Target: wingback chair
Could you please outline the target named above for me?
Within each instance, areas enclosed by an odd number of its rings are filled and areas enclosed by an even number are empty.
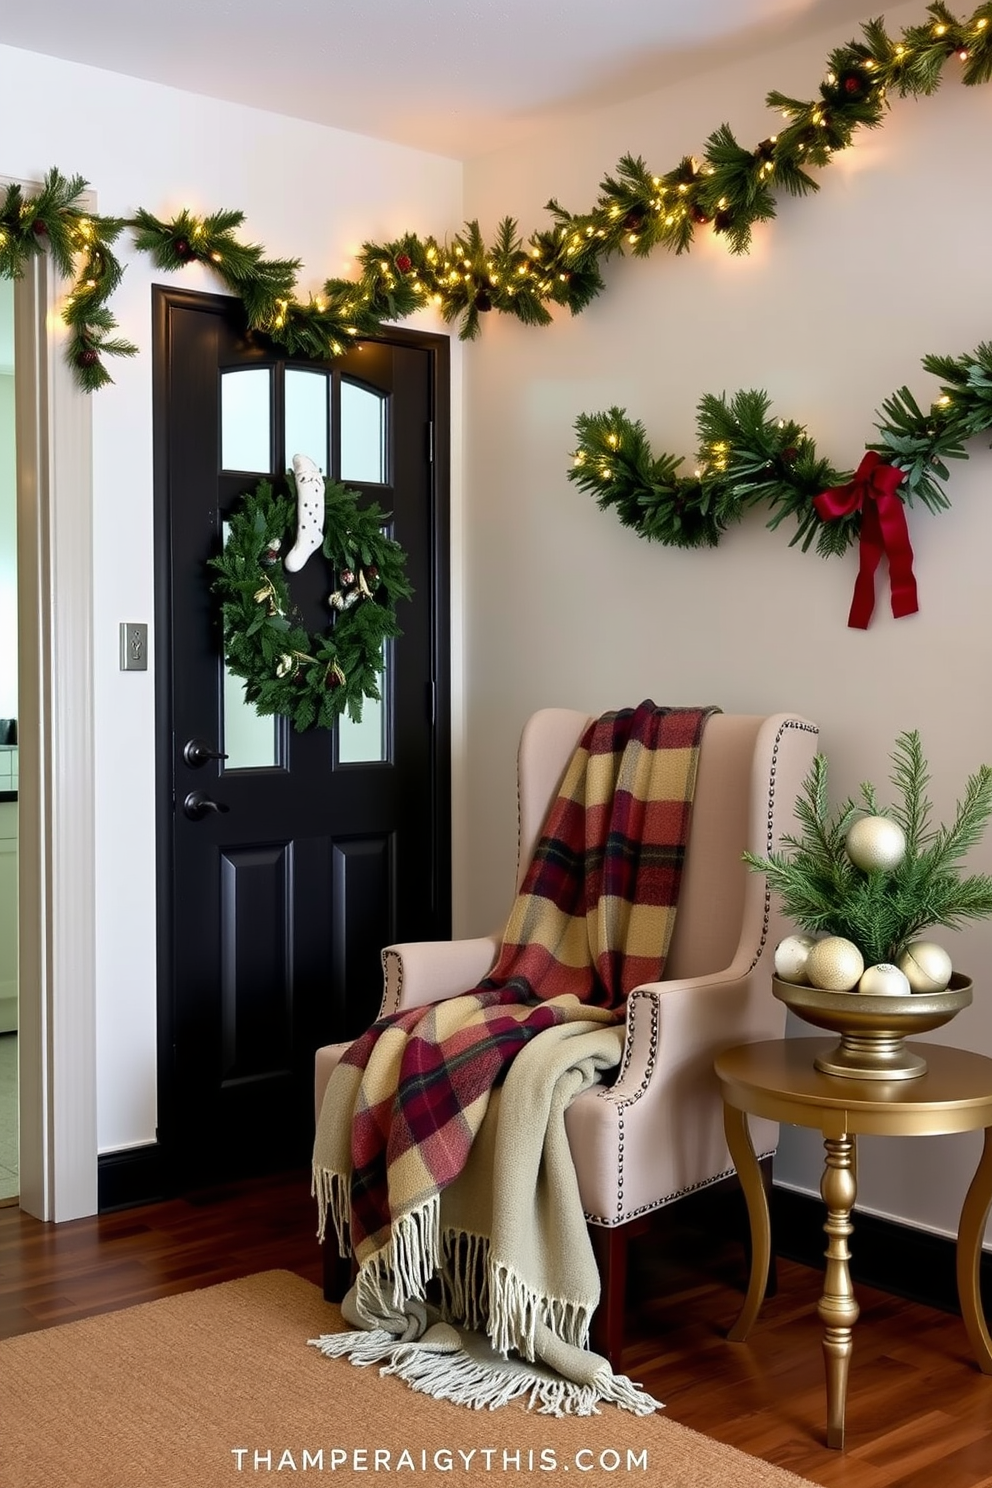
[[[570,1105],[565,1119],[581,1195],[601,1272],[602,1296],[593,1327],[593,1346],[617,1365],[622,1347],[627,1240],[654,1210],[734,1174],[724,1136],[721,1098],[713,1069],[715,1055],[732,1045],[782,1036],[786,1009],[770,992],[774,946],[786,931],[761,875],[749,872],[741,861],[744,848],[765,856],[794,826],[794,804],[816,749],[817,727],[803,718],[783,713],[767,717],[714,714],[704,729],[681,890],[664,980],[637,987],[628,998],[624,1052],[615,1084],[590,1088]],[[500,948],[501,934],[464,940],[399,944],[383,950],[384,993],[380,1016],[467,992],[488,973]],[[518,888],[573,750],[591,719],[586,713],[554,708],[535,713],[524,726],[518,756]],[[318,1114],[327,1082],[346,1045],[318,1049],[314,1075]],[[765,1120],[751,1120],[753,1139],[758,1158],[769,1159],[777,1144],[778,1126]],[[325,1293],[330,1299],[341,1291],[338,1265],[331,1242],[325,1252]]]

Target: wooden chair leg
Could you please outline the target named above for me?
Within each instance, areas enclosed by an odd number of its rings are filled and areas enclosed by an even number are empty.
[[[626,1287],[628,1226],[608,1227],[590,1224],[589,1231],[600,1275],[601,1292],[599,1305],[592,1320],[590,1341],[593,1351],[606,1357],[614,1371],[620,1369],[623,1347],[624,1317]]]
[[[323,1244],[323,1294],[325,1301],[336,1303],[341,1301],[352,1284],[354,1273],[352,1258],[340,1257],[332,1235]]]

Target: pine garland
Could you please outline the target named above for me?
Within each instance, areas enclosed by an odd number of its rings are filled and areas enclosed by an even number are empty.
[[[358,494],[331,480],[325,481],[325,533],[322,551],[333,567],[339,586],[329,598],[334,624],[323,635],[310,635],[294,613],[281,554],[296,521],[297,503],[291,474],[289,495],[278,494],[265,479],[244,498],[229,520],[228,538],[221,554],[208,562],[217,575],[210,588],[221,603],[227,669],[245,681],[245,697],[261,715],[284,714],[299,732],[313,727],[328,728],[346,711],[352,720],[360,722],[364,698],[379,699],[384,640],[401,635],[395,612],[396,601],[410,598],[413,592],[405,574],[405,556],[399,544],[382,532],[388,517],[376,504],[358,506]]]
[[[91,391],[111,380],[101,358],[135,353],[134,345],[111,334],[117,325],[107,303],[122,274],[111,246],[126,227],[161,268],[177,269],[192,261],[205,262],[246,305],[250,327],[264,332],[289,351],[323,358],[340,356],[353,341],[430,304],[468,340],[479,334],[481,316],[495,309],[531,326],[550,324],[554,305],[578,314],[603,290],[602,264],[617,253],[645,257],[659,247],[684,254],[699,227],[709,223],[735,254],[749,251],[753,226],[776,216],[776,194],[803,196],[819,189],[810,169],[821,169],[852,143],[857,129],[881,126],[892,91],[902,97],[930,95],[938,88],[948,61],[957,58],[965,85],[982,85],[992,79],[992,0],[986,0],[963,21],[938,0],[926,6],[928,19],[891,38],[880,19],[862,24],[862,37],[832,50],[817,98],[803,101],[773,90],[765,101],[788,120],[784,128],[750,148],[741,145],[725,122],[709,134],[700,159],[687,155],[667,171],[654,173],[641,158],[626,154],[602,184],[593,206],[575,214],[553,199],[546,205],[553,223],[523,239],[513,218],[504,217],[490,246],[475,221],[443,241],[410,233],[388,242],[363,244],[358,280],[328,279],[320,295],[296,299],[297,259],[266,259],[262,245],[241,243],[236,234],[244,214],[226,209],[201,218],[185,211],[166,222],[141,209],[130,220],[85,215],[78,204],[87,183],[51,170],[39,195],[26,198],[17,186],[9,187],[0,208],[0,276],[17,278],[46,241],[61,272],[77,280],[63,313],[73,333],[66,353],[81,386]]]
[[[814,542],[821,557],[841,553],[859,537],[860,514],[823,522],[812,503],[818,494],[851,481],[852,471],[840,471],[817,452],[816,442],[797,421],[772,416],[767,393],[750,388],[730,396],[705,394],[697,408],[698,448],[693,475],[681,475],[682,458],[652,451],[643,425],[616,406],[603,413],[579,415],[575,425],[578,441],[568,478],[594,496],[601,510],[614,509],[621,522],[649,540],[684,548],[715,546],[725,532],[755,505],[770,506],[769,529],[793,518],[797,528],[791,542],[806,551]],[[942,379],[940,393],[925,412],[905,385],[884,401],[876,425],[880,438],[867,446],[904,473],[898,494],[908,506],[918,502],[934,513],[950,506],[943,484],[949,477],[948,461],[968,459],[965,440],[992,428],[992,342],[959,357],[927,355],[922,364],[926,371]]]
[[[992,766],[982,765],[968,780],[951,826],[931,827],[932,804],[925,793],[930,779],[917,730],[899,735],[890,758],[894,767],[890,778],[901,796],[886,812],[881,808],[874,785],[862,783],[859,799],[849,798],[831,812],[828,796],[827,758],[817,755],[794,807],[803,834],[783,837],[783,849],[764,858],[745,852],[744,859],[753,870],[765,873],[769,887],[781,896],[783,910],[801,929],[813,935],[837,935],[855,943],[868,966],[896,962],[909,943],[932,926],[959,928],[963,922],[992,916],[992,877],[981,873],[962,877],[958,864],[980,840],[992,814]],[[844,847],[852,822],[862,814],[891,816],[906,833],[906,853],[894,870],[866,872],[854,865]]]

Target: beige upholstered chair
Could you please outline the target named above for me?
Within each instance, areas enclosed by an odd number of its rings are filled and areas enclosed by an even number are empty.
[[[592,1344],[617,1364],[621,1353],[627,1239],[651,1212],[734,1173],[723,1132],[722,1107],[712,1062],[722,1048],[783,1035],[786,1009],[771,994],[772,954],[785,931],[761,875],[750,873],[740,859],[745,847],[763,856],[794,828],[793,805],[816,752],[817,727],[788,713],[768,717],[715,714],[705,728],[676,922],[664,980],[637,988],[628,999],[625,1052],[615,1084],[591,1088],[572,1103],[566,1119],[579,1185],[601,1270],[603,1288]],[[501,943],[499,934],[475,939],[395,945],[384,949],[384,1014],[453,996],[472,988],[491,968]],[[573,750],[590,719],[585,713],[546,708],[526,723],[519,748],[519,886]],[[315,1093],[318,1112],[327,1080],[346,1045],[333,1045],[316,1052]],[[763,1120],[751,1121],[757,1156],[770,1157],[777,1143],[778,1126]],[[331,1242],[325,1271],[329,1297],[338,1285]]]

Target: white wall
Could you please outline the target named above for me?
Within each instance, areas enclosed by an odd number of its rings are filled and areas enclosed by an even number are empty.
[[[302,257],[301,293],[317,290],[327,277],[349,273],[362,239],[390,237],[412,226],[441,233],[461,218],[462,167],[446,159],[0,46],[0,173],[24,180],[39,180],[50,166],[84,175],[96,192],[99,212],[127,216],[140,205],[165,218],[186,204],[197,211],[236,206],[247,213],[245,231],[274,257]],[[151,1141],[155,1130],[154,673],[119,673],[117,639],[119,621],[153,619],[150,283],[168,281],[121,239],[126,276],[112,303],[123,334],[140,345],[141,355],[111,368],[116,385],[94,396],[94,571],[97,902],[98,1141],[102,1151]],[[189,288],[219,289],[203,269],[193,268],[180,281]]]
[[[960,88],[951,65],[945,89],[934,99],[894,101],[889,121],[819,175],[823,190],[810,201],[781,200],[778,221],[757,231],[754,253],[737,260],[706,230],[689,256],[614,261],[606,267],[608,289],[585,314],[544,331],[487,322],[483,342],[466,357],[468,838],[487,847],[472,859],[463,931],[479,933],[497,922],[509,899],[515,847],[514,750],[522,720],[536,707],[556,703],[597,711],[652,696],[661,703],[719,703],[726,711],[798,710],[820,724],[838,798],[866,778],[886,786],[890,745],[900,730],[919,727],[932,768],[938,819],[947,818],[970,770],[992,757],[990,536],[988,440],[975,440],[970,462],[953,471],[950,513],[909,515],[921,598],[920,615],[893,622],[884,592],[867,633],[846,628],[857,556],[825,561],[787,546],[788,533],[770,534],[755,513],[714,551],[687,553],[643,542],[567,481],[575,416],[618,404],[645,421],[654,447],[694,457],[696,404],[703,393],[763,386],[781,412],[803,420],[838,467],[854,467],[873,434],[873,410],[904,381],[923,399],[937,396],[919,361],[926,352],[964,353],[989,336],[986,247],[992,230],[988,169],[992,90]],[[695,151],[724,119],[749,146],[776,129],[762,101],[771,87],[802,98],[815,95],[829,50],[857,31],[855,27],[549,128],[525,149],[472,161],[467,176],[467,209],[490,233],[504,213],[518,218],[525,233],[547,222],[542,206],[552,194],[575,212],[592,206],[599,182],[625,152],[643,155],[658,174]],[[977,1137],[863,1143],[860,1199],[868,1207],[950,1233],[978,1154]],[[940,937],[975,982],[975,1005],[934,1037],[992,1055],[992,924]],[[778,1164],[781,1179],[815,1190],[820,1164],[816,1141],[789,1132]],[[917,4],[886,13],[891,27],[921,18]],[[974,870],[992,871],[992,837],[971,858]]]

